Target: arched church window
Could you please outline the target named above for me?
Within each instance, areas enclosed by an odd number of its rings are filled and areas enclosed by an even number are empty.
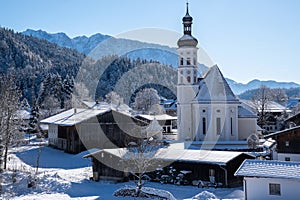
[[[181,56],[180,61],[180,65],[183,65],[183,62],[184,60]]]
[[[233,118],[231,116],[230,121],[230,131],[232,137],[233,135]]]
[[[206,119],[204,116],[202,119],[202,127],[203,135],[206,135]]]
[[[187,76],[187,82],[190,83],[191,81],[191,77],[189,76]]]
[[[216,131],[217,135],[220,135],[221,133],[221,118],[216,118]]]
[[[187,65],[191,65],[191,59],[189,58],[187,58]]]

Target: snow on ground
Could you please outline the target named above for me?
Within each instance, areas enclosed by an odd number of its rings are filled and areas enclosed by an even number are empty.
[[[89,179],[92,175],[91,160],[82,157],[90,152],[86,151],[76,155],[64,153],[63,151],[51,148],[44,145],[40,147],[38,142],[31,141],[31,143],[20,147],[11,148],[10,153],[8,167],[9,170],[4,172],[3,177],[3,191],[2,198],[5,199],[29,200],[34,199],[54,199],[58,200],[63,199],[82,199],[86,200],[95,199],[113,200],[118,199],[137,199],[128,197],[128,198],[111,196],[115,191],[123,187],[134,186],[134,182],[119,183],[103,182],[105,181],[95,182]],[[219,199],[244,199],[242,188],[198,188],[194,186],[181,186],[169,184],[164,184],[149,182],[144,186],[169,191],[177,199],[207,199],[212,197]],[[34,177],[34,173],[36,169],[36,159],[40,148],[41,153],[37,179],[39,184],[34,188],[27,188],[29,176]]]

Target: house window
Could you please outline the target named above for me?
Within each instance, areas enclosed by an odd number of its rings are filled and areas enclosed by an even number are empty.
[[[206,118],[204,117],[203,116],[202,121],[203,135],[206,135]]]
[[[220,135],[221,133],[221,118],[216,118],[216,127],[217,135]]]
[[[285,144],[286,147],[289,147],[289,141],[286,141]]]
[[[290,157],[285,157],[285,161],[290,161]]]
[[[279,195],[280,197],[281,193],[280,188],[280,184],[270,183],[269,186],[269,194],[272,195]]]

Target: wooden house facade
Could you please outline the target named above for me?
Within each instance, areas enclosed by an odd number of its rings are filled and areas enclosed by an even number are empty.
[[[48,138],[49,146],[64,150],[65,152],[72,153],[78,153],[87,149],[97,148],[101,149],[106,148],[114,148],[125,147],[129,142],[137,140],[141,126],[147,125],[145,123],[134,118],[128,113],[115,110],[111,108],[107,108],[103,109],[71,109],[43,120],[42,123],[49,124]]]
[[[300,161],[300,126],[299,126],[281,131],[276,132],[265,136],[265,138],[270,138],[274,139],[277,143],[277,150],[276,155],[273,156],[274,159],[277,159],[283,161]]]

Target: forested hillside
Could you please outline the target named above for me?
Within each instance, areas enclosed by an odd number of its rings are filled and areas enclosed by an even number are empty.
[[[97,61],[90,58],[85,59],[84,55],[72,49],[60,47],[55,44],[31,36],[27,36],[4,28],[0,28],[0,73],[12,72],[15,76],[17,85],[21,91],[22,95],[21,99],[26,98],[31,105],[33,99],[37,100],[38,104],[43,105],[52,98],[56,101],[61,108],[65,107],[65,102],[70,98],[70,94],[73,90],[74,84],[86,90],[85,94],[93,99],[104,97],[109,91],[116,90],[121,96],[125,96],[127,103],[133,98],[132,94],[136,93],[138,89],[151,86],[157,89],[161,95],[171,98],[175,98],[175,85],[177,78],[177,74],[175,69],[167,65],[163,65],[157,62],[137,59],[136,61],[126,57],[112,56],[107,56]],[[79,70],[81,76],[77,76]],[[83,96],[83,93],[78,94]]]
[[[38,39],[34,37],[24,35],[4,28],[0,28],[0,73],[7,73],[8,71],[15,74],[16,82],[22,93],[22,98],[26,98],[30,104],[32,100],[32,88],[34,88],[34,93],[37,99],[42,81],[50,74],[56,74],[65,79],[67,74],[74,77],[85,56],[75,50],[61,47],[43,40]]]

